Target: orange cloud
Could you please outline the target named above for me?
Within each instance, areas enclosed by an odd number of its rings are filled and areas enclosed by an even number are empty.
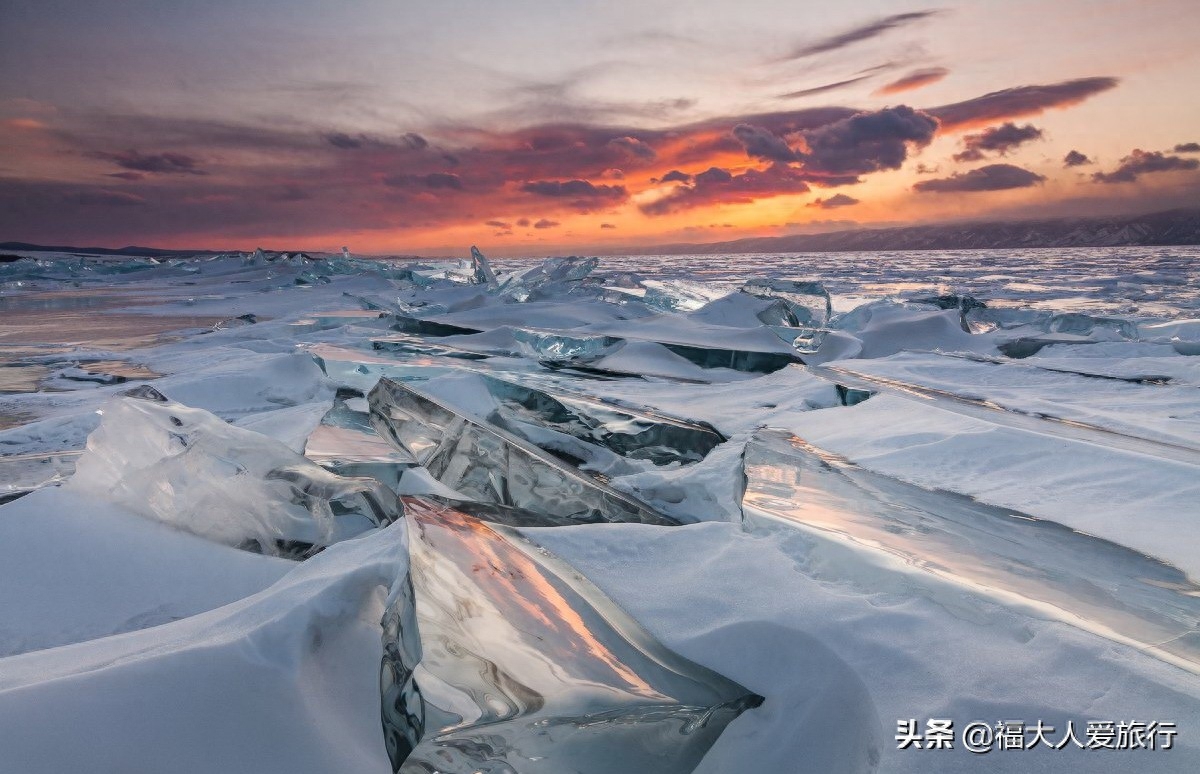
[[[939,81],[949,75],[949,70],[939,67],[915,70],[902,77],[883,86],[874,93],[878,95],[892,95],[915,90]]]
[[[11,118],[0,122],[4,127],[20,130],[26,130],[30,131],[47,129],[47,124],[39,120],[31,118]]]
[[[461,125],[401,129],[391,136],[193,121],[160,117],[75,115],[55,120],[54,131],[36,135],[47,139],[15,162],[31,172],[0,178],[0,231],[27,241],[148,242],[228,245],[267,242],[314,249],[348,243],[413,250],[468,241],[483,225],[519,244],[534,245],[589,232],[621,243],[679,233],[697,221],[731,223],[743,230],[764,230],[787,221],[812,187],[839,187],[871,181],[877,173],[897,170],[940,131],[1076,103],[1115,86],[1115,78],[1094,78],[1040,86],[1022,86],[927,110],[901,106],[869,111],[837,106],[730,116],[654,129],[583,122],[539,124],[502,132]],[[48,160],[59,165],[52,176],[35,172]],[[870,210],[881,198],[872,194],[855,212]],[[847,203],[836,195],[825,202]]]

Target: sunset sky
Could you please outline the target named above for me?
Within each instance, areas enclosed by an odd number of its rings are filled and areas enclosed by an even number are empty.
[[[363,253],[462,254],[471,243],[496,255],[536,255],[949,220],[1136,213],[1200,203],[1200,5],[1194,0],[996,0],[929,6],[886,0],[840,3],[775,0],[440,2],[274,0],[128,1],[4,0],[0,10],[0,241],[205,248],[349,249]]]

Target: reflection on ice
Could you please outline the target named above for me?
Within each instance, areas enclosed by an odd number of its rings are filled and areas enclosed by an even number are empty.
[[[1193,671],[1200,671],[1200,586],[1178,569],[1126,547],[1006,509],[986,505],[955,493],[925,489],[865,470],[840,457],[824,452],[783,431],[763,430],[753,436],[745,450],[746,489],[743,508],[749,527],[781,522],[827,534],[894,555],[910,565],[988,593],[1042,607],[1076,625],[1128,642]]]
[[[421,335],[408,333],[395,333],[371,339],[372,350],[393,353],[403,355],[418,355],[457,358],[471,360],[483,359],[485,356],[477,353],[466,351],[450,346],[428,342]]]
[[[324,468],[341,476],[370,477],[396,490],[404,470],[417,464],[412,457],[402,450],[397,449],[378,436],[370,422],[365,399],[359,393],[357,398],[349,398],[344,391],[339,391],[333,406],[305,441],[304,456]],[[351,407],[352,402],[362,406]]]
[[[511,529],[481,522],[457,510],[422,498],[407,498],[406,507],[414,534],[412,570],[423,656],[415,674],[424,702],[424,738],[398,771],[408,774],[496,772],[532,774],[639,772],[690,773],[730,721],[762,700],[741,686],[666,649],[577,572]]]
[[[381,349],[373,352],[327,344],[310,345],[304,348],[309,353],[325,375],[338,384],[364,391],[371,389],[382,376],[398,380],[426,380],[440,374],[456,371],[465,366],[465,360],[461,358],[441,358],[401,353],[400,357],[389,356],[387,348],[389,340],[383,339]]]
[[[383,378],[369,394],[371,420],[378,433],[411,454],[434,478],[471,499],[502,504],[570,519],[577,523],[610,522],[676,523],[645,505],[566,466],[533,445],[504,430],[458,412],[409,386]]]

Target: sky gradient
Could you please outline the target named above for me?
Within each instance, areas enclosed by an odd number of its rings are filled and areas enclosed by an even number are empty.
[[[363,253],[462,254],[471,243],[498,255],[537,255],[949,220],[1134,213],[1200,203],[1200,52],[1200,7],[1193,0],[977,2],[935,7],[880,0],[841,5],[805,2],[482,2],[397,3],[380,0],[209,2],[6,0],[0,14],[0,240],[116,246],[331,249],[344,245]]]

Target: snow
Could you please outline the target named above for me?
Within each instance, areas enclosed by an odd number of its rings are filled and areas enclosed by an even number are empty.
[[[267,588],[295,566],[291,561],[245,553],[147,520],[118,506],[59,487],[37,491],[4,507],[0,527],[0,611],[0,655],[10,655],[88,640],[171,622],[228,604]]]
[[[403,522],[388,529],[337,545],[299,565],[267,589],[215,609],[152,628],[10,657],[0,666],[0,760],[7,771],[48,772],[81,770],[138,771],[167,769],[182,774],[218,771],[389,772],[379,720],[380,619],[386,591],[407,568],[407,547]]]

